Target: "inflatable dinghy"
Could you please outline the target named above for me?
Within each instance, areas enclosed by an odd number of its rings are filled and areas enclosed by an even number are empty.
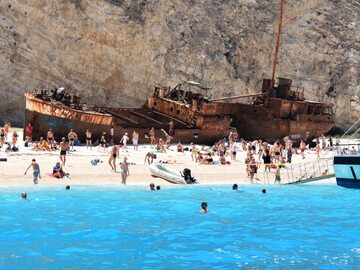
[[[152,163],[149,167],[152,176],[158,177],[166,180],[172,183],[177,184],[191,184],[196,183],[197,180],[193,177],[191,175],[191,170],[186,168],[181,172],[177,170],[167,167],[166,168],[163,164],[157,163]]]

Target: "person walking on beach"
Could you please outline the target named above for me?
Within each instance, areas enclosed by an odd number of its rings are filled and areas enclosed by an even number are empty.
[[[86,148],[92,150],[92,134],[90,130],[88,128],[85,134],[86,136]]]
[[[126,181],[128,176],[130,175],[129,170],[129,165],[127,161],[127,157],[124,157],[123,162],[122,161],[120,165],[121,169],[121,172],[122,182],[121,182],[122,184],[126,185]]]
[[[52,145],[54,141],[54,135],[52,129],[49,129],[48,133],[47,134],[47,141],[49,145]]]
[[[122,150],[123,152],[127,152],[127,143],[129,139],[128,134],[126,131],[125,133],[121,139],[120,142],[120,146],[121,144],[123,145]]]
[[[74,144],[75,140],[79,139],[78,138],[77,134],[73,131],[73,130],[72,128],[68,134],[69,145],[73,151],[74,147]]]
[[[33,132],[33,125],[32,127],[31,123],[28,123],[27,127],[26,125],[26,135],[28,138],[28,142],[32,142]]]
[[[59,144],[60,150],[60,159],[63,165],[65,166],[66,160],[66,154],[69,149],[69,144],[66,142],[65,137],[63,137],[61,143]]]
[[[156,145],[155,131],[154,127],[152,127],[149,132],[150,142],[150,144],[154,145],[155,143]]]
[[[138,132],[134,130],[132,136],[132,141],[134,148],[135,151],[138,151],[138,146],[139,134]]]
[[[315,152],[316,150],[317,160],[320,160],[320,144],[316,144],[315,150]]]
[[[38,163],[37,163],[35,159],[34,160],[33,158],[31,163],[26,170],[24,174],[25,176],[27,173],[27,172],[31,166],[33,169],[33,181],[35,185],[38,184],[38,179],[41,179],[40,171],[40,167]]]
[[[112,169],[112,171],[116,172],[116,159],[119,155],[119,147],[117,145],[113,145],[111,149],[109,160],[108,162]]]

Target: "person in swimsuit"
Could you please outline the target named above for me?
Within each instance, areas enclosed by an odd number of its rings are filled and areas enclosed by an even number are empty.
[[[2,147],[4,145],[5,141],[5,134],[4,129],[1,129],[0,138],[0,147]]]
[[[174,136],[174,123],[172,119],[171,119],[169,123],[168,122],[169,129],[168,133],[170,136]]]
[[[163,129],[160,130],[165,134],[166,140],[165,139],[165,144],[164,144],[166,149],[170,149],[169,148],[171,145],[171,141],[175,138],[171,136],[169,132],[169,134],[167,133],[165,133],[167,132]]]
[[[53,176],[60,179],[64,177],[65,176],[66,176],[70,175],[64,172],[62,167],[60,163],[61,162],[57,162],[55,166],[53,167],[53,171],[52,176]]]
[[[92,134],[90,130],[88,128],[85,135],[86,135],[86,148],[92,150]]]
[[[5,122],[3,129],[4,129],[5,136],[5,140],[8,141],[8,135],[10,131],[11,124],[9,122]]]
[[[123,162],[122,161],[120,165],[121,167],[121,173],[122,181],[121,183],[125,185],[126,185],[126,181],[128,176],[130,175],[129,170],[129,164],[127,162],[127,157],[124,157]]]
[[[114,139],[114,128],[115,127],[111,126],[110,133],[110,145],[113,145]]]
[[[49,145],[52,145],[54,141],[54,135],[52,129],[49,129],[48,133],[47,134],[47,141]]]
[[[126,131],[125,133],[120,141],[120,144],[123,144],[122,150],[123,152],[127,152],[127,142],[129,139],[128,134]]]
[[[14,147],[15,147],[19,136],[15,130],[14,129],[12,136],[12,142]]]
[[[132,142],[134,146],[134,150],[137,151],[138,151],[138,147],[139,133],[134,130],[132,136]]]
[[[156,130],[152,127],[149,132],[150,142],[150,144],[154,145],[155,143],[156,145],[155,131]]]
[[[59,144],[60,150],[60,159],[63,165],[65,166],[66,160],[66,154],[69,149],[69,146],[65,139],[65,137],[63,137],[61,143]]]
[[[194,143],[192,142],[190,143],[191,151],[191,157],[192,161],[195,161],[196,163],[198,152]]]
[[[99,142],[100,144],[99,149],[99,151],[102,147],[105,153],[106,150],[106,143],[107,145],[106,136],[106,132],[103,132],[100,138]]]
[[[117,145],[113,145],[111,150],[109,160],[108,162],[112,169],[112,171],[116,172],[116,159],[119,155],[119,147]]]
[[[152,164],[154,159],[156,159],[156,155],[152,152],[148,152],[145,156],[145,161],[144,159],[145,164],[147,161],[149,165]]]
[[[73,131],[73,130],[72,128],[68,134],[69,145],[73,151],[74,147],[74,144],[75,140],[79,139],[78,138],[77,134]]]
[[[29,124],[26,126],[26,136],[28,137],[28,141],[31,142],[32,142],[33,132],[33,125],[32,127],[31,123],[27,123]]]
[[[300,148],[301,154],[303,159],[305,159],[305,150],[306,146],[304,141],[302,139],[300,143]]]
[[[25,176],[30,167],[34,168],[33,169],[33,181],[35,185],[38,184],[38,179],[41,179],[40,171],[40,167],[38,163],[37,163],[35,159],[32,159],[32,163],[29,165],[24,174]]]
[[[200,213],[206,213],[209,211],[207,209],[208,205],[206,201],[203,201],[201,204],[201,208]]]

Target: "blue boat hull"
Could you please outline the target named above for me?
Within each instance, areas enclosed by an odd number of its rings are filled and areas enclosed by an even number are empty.
[[[341,186],[347,188],[353,188],[360,189],[360,156],[356,155],[352,156],[345,155],[343,156],[335,156],[334,159],[334,170],[336,178],[337,184],[339,186]]]

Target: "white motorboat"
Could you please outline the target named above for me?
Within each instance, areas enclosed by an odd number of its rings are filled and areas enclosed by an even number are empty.
[[[191,176],[191,171],[188,169],[184,169],[183,173],[180,171],[167,167],[160,163],[152,163],[149,167],[152,176],[158,177],[166,180],[172,183],[177,184],[189,184],[196,183],[196,179],[192,177]]]

